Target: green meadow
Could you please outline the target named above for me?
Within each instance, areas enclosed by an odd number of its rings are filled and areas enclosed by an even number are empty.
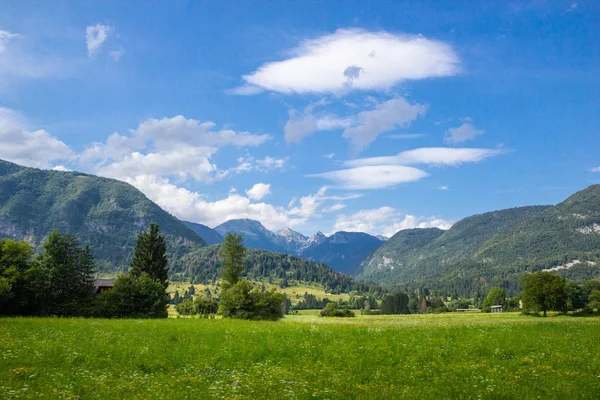
[[[526,317],[516,314],[456,314],[389,316],[359,316],[347,319],[318,318],[315,312],[303,312],[278,322],[261,322],[215,319],[173,318],[162,320],[131,320],[12,318],[0,318],[0,397],[4,399],[34,398],[39,399],[120,399],[125,398],[158,399],[252,398],[385,399],[411,398],[416,399],[594,399],[600,397],[600,318],[559,316],[544,318]]]

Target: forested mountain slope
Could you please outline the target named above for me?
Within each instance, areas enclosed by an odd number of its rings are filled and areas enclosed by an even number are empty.
[[[205,242],[179,220],[163,210],[134,187],[124,182],[76,172],[53,171],[22,167],[15,164],[0,160],[0,236],[29,240],[37,248],[47,235],[57,229],[77,236],[83,245],[89,244],[99,269],[104,273],[113,273],[124,270],[129,263],[138,232],[145,229],[150,222],[158,223],[167,240],[171,264],[176,264],[184,254],[205,246]]]
[[[319,283],[333,293],[347,293],[353,290],[357,290],[361,293],[366,293],[370,290],[381,290],[378,286],[363,282],[359,282],[346,275],[335,271],[323,263],[316,262],[281,253],[277,253],[256,249],[247,249],[246,266],[246,275],[249,279],[258,280],[270,280],[276,283],[286,280],[294,280]],[[205,282],[220,279],[220,272],[221,262],[219,255],[222,246],[218,244],[205,247],[190,253],[183,257],[182,267],[171,272],[184,281],[193,277],[195,282]]]
[[[542,212],[510,229],[506,230],[495,236],[483,245],[478,255],[478,259],[493,264],[507,264],[519,262],[544,262],[563,261],[566,256],[579,257],[585,253],[600,251],[600,185],[594,185],[574,194],[564,201]]]

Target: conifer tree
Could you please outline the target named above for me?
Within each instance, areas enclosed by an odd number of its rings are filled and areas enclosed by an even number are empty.
[[[222,280],[222,285],[224,290],[235,285],[239,281],[241,276],[245,269],[245,264],[246,250],[243,244],[243,239],[241,235],[236,233],[227,233],[221,251],[222,266],[221,270]]]
[[[164,236],[159,233],[159,225],[152,223],[149,227],[148,231],[139,232],[130,268],[130,275],[138,277],[145,273],[158,282],[162,284],[165,289],[168,287],[168,272],[166,250],[166,244]]]

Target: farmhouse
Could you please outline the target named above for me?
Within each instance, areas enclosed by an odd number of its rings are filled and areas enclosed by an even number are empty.
[[[94,292],[95,294],[99,294],[104,292],[107,290],[112,288],[114,284],[115,279],[96,279],[94,283]]]
[[[491,309],[490,313],[499,313],[503,312],[503,306],[501,305],[494,305],[490,307]]]

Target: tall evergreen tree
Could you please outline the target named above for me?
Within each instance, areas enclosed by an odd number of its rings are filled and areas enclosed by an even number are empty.
[[[220,256],[222,260],[221,277],[222,275],[222,285],[223,289],[227,289],[235,285],[239,281],[241,276],[245,269],[245,264],[246,250],[243,244],[243,239],[241,235],[236,233],[227,233],[222,247]]]
[[[159,225],[152,223],[147,231],[139,232],[130,268],[130,275],[138,277],[144,272],[157,281],[162,284],[165,289],[168,287],[168,272],[166,250],[166,244],[164,236],[159,233]]]

